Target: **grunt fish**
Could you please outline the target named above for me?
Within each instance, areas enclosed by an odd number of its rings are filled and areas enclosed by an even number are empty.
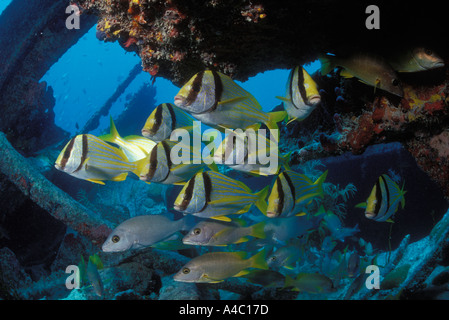
[[[281,216],[290,216],[296,214],[300,208],[300,204],[317,196],[323,196],[323,192],[322,185],[328,175],[326,170],[314,183],[306,175],[295,172],[291,170],[286,170],[279,174],[275,181],[268,199],[267,216],[271,218]]]
[[[401,189],[397,183],[392,180],[387,174],[382,174],[378,179],[371,192],[366,202],[360,203],[356,207],[365,209],[365,216],[369,219],[381,222],[386,221],[392,222],[390,218],[398,209],[400,203],[403,209],[405,206],[405,197],[404,184]]]
[[[132,249],[137,249],[151,246],[163,241],[171,240],[175,240],[177,232],[183,230],[189,230],[194,222],[192,217],[187,217],[174,221],[163,215],[141,215],[129,219],[123,222],[114,229],[101,247],[104,252],[120,252]]]
[[[284,102],[284,107],[291,122],[295,120],[301,121],[308,117],[312,112],[321,102],[321,97],[318,90],[316,82],[312,78],[302,66],[297,66],[291,70],[287,81],[285,97],[276,97]]]
[[[187,130],[192,130],[194,118],[179,108],[170,103],[162,103],[157,106],[147,119],[145,124],[141,131],[143,136],[151,139],[157,142],[159,142],[169,138],[174,130],[180,128],[184,128]]]
[[[248,236],[259,238],[265,238],[264,225],[266,223],[262,222],[246,227],[234,222],[228,222],[213,220],[205,220],[200,222],[191,229],[183,239],[183,244],[210,246],[224,246],[229,244],[233,244],[245,242],[249,240]]]
[[[199,217],[230,221],[230,218],[224,216],[231,214],[241,214],[247,212],[254,203],[262,213],[266,213],[266,205],[265,200],[268,190],[268,186],[258,192],[254,193],[247,186],[241,182],[228,177],[220,173],[212,171],[200,172],[194,175],[184,186],[174,203],[174,209],[185,214],[192,214]]]
[[[345,58],[328,55],[320,57],[320,59],[322,66],[321,72],[323,75],[328,73],[336,67],[338,66],[343,68],[339,75],[348,78],[355,77],[364,83],[379,89],[384,90],[400,97],[403,97],[403,91],[401,83],[395,70],[381,57],[368,54],[355,54],[346,58]]]
[[[401,53],[389,59],[390,63],[395,70],[399,72],[416,72],[434,69],[444,67],[444,62],[442,58],[438,56],[435,52],[427,48],[421,47],[417,47]]]
[[[211,70],[207,70],[195,74],[180,90],[174,99],[174,104],[180,108],[188,112],[194,117],[203,123],[223,131],[225,128],[242,129],[258,123],[263,123],[270,129],[278,129],[277,123],[283,120],[286,115],[286,111],[273,112],[269,113],[263,112],[259,102],[249,92],[245,90],[236,83],[227,75]]]
[[[129,171],[138,175],[136,172],[137,167],[134,163],[130,163],[122,150],[112,146],[95,136],[90,134],[82,134],[73,138],[68,142],[59,155],[55,163],[55,168],[77,178],[100,184],[104,184],[103,180],[121,181],[125,180]]]
[[[331,279],[324,275],[316,273],[301,273],[294,279],[287,275],[285,281],[285,287],[293,287],[297,290],[301,292],[314,293],[312,294],[321,293],[332,292],[334,289],[333,283]]]
[[[265,248],[251,257],[247,259],[248,253],[243,251],[237,252],[214,252],[206,253],[191,260],[174,275],[174,281],[189,282],[218,283],[230,277],[239,277],[249,273],[250,272],[246,269],[253,268],[268,270],[268,266],[265,260],[266,254]]]

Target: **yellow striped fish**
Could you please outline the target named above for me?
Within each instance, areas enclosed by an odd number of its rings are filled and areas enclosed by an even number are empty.
[[[257,175],[262,175],[264,176],[277,174],[282,166],[289,170],[289,165],[291,152],[284,155],[280,154],[276,143],[268,139],[264,136],[248,130],[241,132],[234,130],[225,137],[222,142],[214,152],[213,158],[215,163],[219,164],[223,164],[235,170],[241,171]]]
[[[302,66],[296,66],[290,73],[287,81],[285,97],[276,97],[284,102],[284,109],[287,111],[290,121],[296,120],[301,121],[308,117],[321,101],[316,82],[312,78]]]
[[[201,156],[193,147],[185,145],[182,141],[178,142],[169,140],[165,140],[158,143],[152,150],[150,154],[143,159],[136,162],[137,168],[136,170],[139,174],[140,180],[165,184],[174,184],[183,183],[189,180],[196,173],[200,170],[205,168],[206,164],[201,161]],[[190,162],[178,163],[172,159],[172,154],[177,155],[176,149],[172,152],[173,148],[178,148],[177,150],[181,150],[181,145],[183,145],[188,152],[185,159]]]
[[[271,218],[281,216],[289,216],[294,215],[305,201],[317,196],[323,196],[323,192],[322,185],[327,176],[327,170],[314,182],[305,175],[290,170],[286,170],[278,175],[276,179],[271,192],[268,198],[267,216]]]
[[[241,182],[228,177],[220,173],[212,171],[200,172],[196,174],[186,183],[176,199],[174,205],[174,209],[185,214],[192,214],[199,217],[206,218],[211,218],[226,221],[231,221],[231,219],[225,216],[232,214],[242,214],[248,211],[254,203],[260,211],[266,214],[266,204],[265,199],[268,192],[268,186],[258,192],[254,193],[247,186]]]
[[[196,74],[183,86],[175,97],[174,101],[175,105],[192,114],[195,118],[208,125],[223,131],[226,128],[244,128],[259,123],[263,123],[270,129],[278,129],[277,123],[285,119],[286,113],[285,111],[267,113],[263,112],[261,107],[255,97],[241,87],[228,76],[218,72],[210,70],[206,70]]]
[[[122,150],[112,146],[95,136],[90,134],[81,134],[71,139],[63,149],[59,155],[55,163],[55,168],[77,178],[100,184],[104,184],[103,180],[121,181],[125,180],[129,172],[135,172],[137,166],[133,163],[130,163]]]
[[[405,196],[404,185],[401,189],[397,183],[392,180],[387,174],[382,174],[378,179],[371,192],[366,202],[356,205],[356,207],[365,209],[365,216],[369,219],[381,222],[386,221],[391,222],[391,217],[398,209],[400,203],[403,209],[405,205],[405,201],[404,194]]]
[[[141,131],[143,136],[151,139],[154,141],[159,142],[169,138],[174,130],[178,128],[183,128],[190,131],[193,127],[193,122],[195,119],[179,108],[169,103],[162,103],[156,107],[147,119],[145,124]]]
[[[129,162],[134,162],[146,157],[157,143],[152,140],[144,137],[133,135],[122,138],[118,132],[114,123],[112,117],[110,117],[110,133],[105,135],[99,136],[99,138],[105,141],[113,143],[117,145],[122,149],[126,156]]]

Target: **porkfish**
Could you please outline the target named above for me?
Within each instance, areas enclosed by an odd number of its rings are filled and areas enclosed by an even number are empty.
[[[300,205],[305,203],[313,198],[318,196],[323,197],[323,190],[322,185],[327,176],[327,170],[314,182],[307,176],[291,170],[286,170],[280,173],[276,179],[268,199],[267,216],[271,218],[281,216],[287,217],[296,214],[300,209]]]
[[[368,54],[361,53],[346,57],[339,57],[328,55],[319,57],[319,59],[322,65],[321,72],[323,76],[333,70],[337,66],[344,69],[339,73],[342,77],[349,78],[356,77],[362,82],[378,89],[384,90],[397,96],[403,97],[403,91],[401,82],[395,70],[381,57]]]
[[[364,208],[366,218],[381,222],[385,221],[392,222],[391,217],[398,209],[400,203],[403,209],[405,206],[405,197],[404,184],[401,189],[397,183],[392,180],[387,174],[382,174],[378,179],[371,192],[366,202],[356,205],[357,208]]]
[[[55,168],[77,178],[100,184],[104,184],[103,180],[121,181],[125,180],[129,172],[133,172],[137,175],[136,171],[137,167],[135,163],[129,162],[124,152],[93,135],[89,134],[82,134],[74,137],[68,142],[59,155],[55,163]]]
[[[282,166],[289,170],[289,165],[291,153],[284,154],[280,154],[277,144],[277,138],[273,141],[265,136],[247,128],[245,131],[233,130],[223,139],[221,143],[215,151],[213,155],[213,159],[216,164],[223,164],[233,169],[251,174],[264,176],[277,174]]]
[[[227,221],[231,221],[231,219],[225,216],[232,214],[242,214],[249,211],[254,203],[262,213],[266,214],[266,204],[265,200],[268,190],[268,186],[258,192],[254,193],[243,183],[228,177],[218,172],[212,171],[200,172],[196,174],[186,183],[176,199],[174,205],[174,209],[185,214],[192,214],[199,217],[206,218],[210,218]]]
[[[154,182],[164,184],[179,184],[187,181],[196,173],[207,166],[201,159],[201,155],[197,149],[189,145],[187,145],[182,141],[178,142],[169,140],[163,140],[155,146],[147,157],[136,162],[138,175],[141,180],[148,182]],[[178,160],[171,157],[178,154],[177,150],[185,152]],[[185,157],[185,161],[181,161],[183,156]]]
[[[105,135],[99,136],[99,138],[105,141],[118,145],[125,154],[130,162],[134,162],[146,157],[151,151],[156,144],[153,140],[143,137],[135,135],[132,135],[122,138],[118,132],[113,120],[110,116],[110,133]]]
[[[227,75],[211,70],[206,70],[196,74],[183,86],[175,97],[174,102],[176,106],[188,112],[194,117],[203,123],[223,131],[227,128],[235,129],[239,128],[243,129],[255,124],[263,123],[270,129],[278,129],[277,123],[285,119],[286,111],[281,111],[268,113],[263,112],[259,103],[252,94],[245,90],[235,82]]]
[[[244,251],[234,252],[210,252],[194,258],[181,268],[174,276],[174,281],[197,283],[218,283],[230,277],[238,277],[243,276],[249,273],[249,269],[253,268],[265,270],[268,270],[268,266],[266,260],[266,250],[263,249],[248,259],[248,253]]]
[[[170,103],[162,103],[157,106],[147,119],[144,126],[141,131],[143,136],[157,142],[159,142],[169,138],[174,130],[181,128],[192,131],[194,118],[179,108]]]
[[[308,117],[312,112],[321,103],[321,99],[316,82],[312,78],[302,66],[296,66],[290,73],[287,81],[285,97],[276,97],[281,100],[282,100],[290,121],[296,120],[301,121]]]

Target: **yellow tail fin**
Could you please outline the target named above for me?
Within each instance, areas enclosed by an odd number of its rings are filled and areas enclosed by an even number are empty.
[[[257,198],[256,202],[255,203],[256,207],[265,215],[267,214],[267,206],[266,197],[268,196],[269,190],[269,186],[267,186],[255,194]]]
[[[270,130],[273,129],[278,129],[278,127],[277,123],[282,121],[286,118],[287,114],[287,112],[285,111],[278,111],[274,112],[270,112],[268,115],[269,117],[267,122],[266,125]]]
[[[251,262],[251,267],[261,269],[267,270],[269,269],[268,265],[266,261],[267,250],[264,248],[256,254],[250,258]]]

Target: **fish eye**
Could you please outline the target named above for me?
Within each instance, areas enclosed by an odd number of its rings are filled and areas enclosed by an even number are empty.
[[[399,80],[397,79],[393,79],[392,84],[394,86],[398,86],[399,84]]]
[[[187,274],[190,273],[190,269],[188,268],[183,268],[182,271],[183,274]]]
[[[118,235],[114,235],[112,238],[112,242],[115,243],[119,242],[120,241],[120,237]]]
[[[199,235],[201,233],[201,229],[199,228],[195,228],[193,231],[193,232],[195,235]]]
[[[432,50],[431,50],[427,48],[425,50],[425,54],[429,55],[433,55],[433,54]]]
[[[276,256],[272,256],[271,259],[273,261],[274,261],[278,258]]]

